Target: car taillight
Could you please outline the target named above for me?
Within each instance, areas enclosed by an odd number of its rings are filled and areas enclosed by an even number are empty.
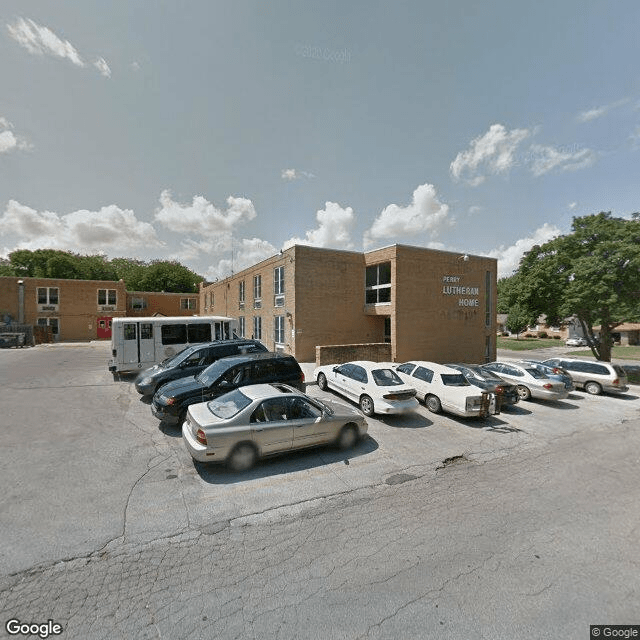
[[[549,383],[547,383],[543,385],[544,388],[549,390],[553,389],[553,385]]]
[[[166,400],[166,404],[168,405],[172,405],[176,403],[176,398],[172,397],[168,397]]]
[[[495,389],[495,393],[499,394],[503,394],[504,392],[504,388],[501,386],[496,386]]]
[[[304,371],[303,373],[301,370],[300,375],[300,379],[301,383],[304,383],[305,381]]]
[[[559,374],[562,372],[557,368],[553,368],[553,373],[555,374]]]
[[[203,430],[202,429],[198,429],[196,433],[196,439],[200,444],[207,445],[207,441],[206,436]]]
[[[612,381],[613,386],[614,385],[619,385],[620,381],[617,378]]]

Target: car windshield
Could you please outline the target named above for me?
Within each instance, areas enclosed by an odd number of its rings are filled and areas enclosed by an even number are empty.
[[[470,386],[469,382],[466,379],[462,374],[441,374],[442,381],[444,385],[449,386]]]
[[[399,377],[393,370],[389,369],[379,369],[371,371],[375,384],[379,386],[395,386],[403,384],[402,380]]]
[[[187,352],[191,353],[191,349],[187,350],[183,350],[176,354],[172,356],[167,357],[167,358],[160,362],[160,366],[164,368],[170,368],[175,366],[187,357]]]
[[[216,416],[223,419],[227,419],[236,415],[250,404],[251,400],[238,389],[235,390],[207,403],[208,410]]]
[[[199,374],[195,378],[197,381],[206,386],[210,385],[228,370],[229,366],[227,363],[222,360],[218,360],[212,364]]]
[[[524,370],[526,371],[533,377],[537,379],[544,379],[548,377],[543,373],[543,372],[536,368],[532,367],[528,367]]]

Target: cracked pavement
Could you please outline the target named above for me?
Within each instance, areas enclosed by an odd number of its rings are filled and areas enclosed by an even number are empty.
[[[481,424],[427,413],[370,421],[371,437],[348,455],[326,448],[262,461],[253,471],[239,476],[191,462],[175,430],[160,428],[129,383],[112,383],[105,374],[106,352],[99,346],[3,352],[1,361],[3,420],[0,601],[4,619],[44,622],[50,618],[64,626],[63,638],[360,638],[585,638],[592,623],[637,623],[640,594],[638,536],[640,529],[640,400],[634,386],[629,399],[572,394],[562,407],[529,402]],[[64,393],[64,407],[52,401]]]

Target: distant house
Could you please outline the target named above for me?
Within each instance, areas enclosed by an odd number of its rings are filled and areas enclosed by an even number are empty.
[[[619,340],[615,340],[622,345],[640,345],[640,323],[624,323],[615,327],[612,332],[614,334],[619,334]],[[598,326],[594,328],[594,332],[600,332],[602,327]],[[614,335],[614,339],[618,337]]]

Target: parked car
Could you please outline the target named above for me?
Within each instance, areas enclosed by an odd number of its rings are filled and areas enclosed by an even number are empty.
[[[337,402],[324,402],[310,397],[285,384],[258,384],[239,388],[208,402],[191,405],[188,409],[186,419],[182,426],[182,438],[193,459],[202,462],[225,462],[232,470],[241,471],[250,468],[258,458],[288,451],[332,443],[343,449],[351,447],[367,432],[367,422],[356,409]]]
[[[533,397],[541,399],[558,400],[566,398],[569,392],[565,388],[563,383],[551,380],[542,372],[533,366],[508,362],[495,362],[482,365],[483,369],[494,372],[499,376],[515,384],[521,400],[528,400]]]
[[[518,403],[520,398],[518,394],[516,385],[507,382],[492,372],[484,370],[479,365],[469,364],[448,364],[448,366],[461,372],[470,384],[479,388],[484,391],[492,393],[497,397],[499,407],[501,407]]]
[[[304,375],[298,363],[292,356],[267,352],[222,358],[209,366],[196,376],[190,376],[172,381],[164,385],[155,393],[152,403],[152,412],[155,417],[168,423],[180,423],[184,421],[188,406],[216,398],[238,387],[254,384],[274,382],[282,382],[303,390]]]
[[[568,392],[574,391],[576,387],[573,379],[569,372],[561,367],[547,364],[541,361],[530,359],[523,359],[521,362],[527,365],[531,365],[537,368],[547,375],[550,379],[562,382]]]
[[[586,339],[582,337],[574,337],[566,340],[565,345],[568,346],[574,346],[579,347],[584,346],[588,346],[588,343]]]
[[[418,402],[415,397],[416,389],[404,383],[393,369],[393,365],[389,363],[379,363],[368,361],[359,361],[335,365],[328,365],[315,368],[314,375],[320,389],[325,390],[329,388],[346,397],[358,403],[363,413],[367,416],[371,416],[376,413],[389,414],[397,414],[413,410],[418,407]]]
[[[594,395],[600,395],[603,391],[615,393],[623,393],[628,391],[628,381],[624,369],[618,365],[605,362],[563,358],[554,358],[543,361],[545,364],[562,367],[570,373],[577,387],[582,388],[588,393]]]
[[[232,339],[228,340],[219,340],[204,344],[190,346],[171,357],[141,372],[135,380],[135,388],[141,395],[152,395],[164,384],[173,380],[189,376],[195,376],[214,362],[221,358],[240,354],[258,352],[268,352],[267,347],[258,340],[240,339]]]
[[[416,397],[424,402],[428,409],[435,414],[444,411],[463,417],[478,417],[487,415],[491,398],[489,393],[485,393],[483,404],[483,393],[469,383],[461,372],[448,366],[426,361],[416,361],[399,364],[394,367],[403,381],[415,387],[417,391]]]

